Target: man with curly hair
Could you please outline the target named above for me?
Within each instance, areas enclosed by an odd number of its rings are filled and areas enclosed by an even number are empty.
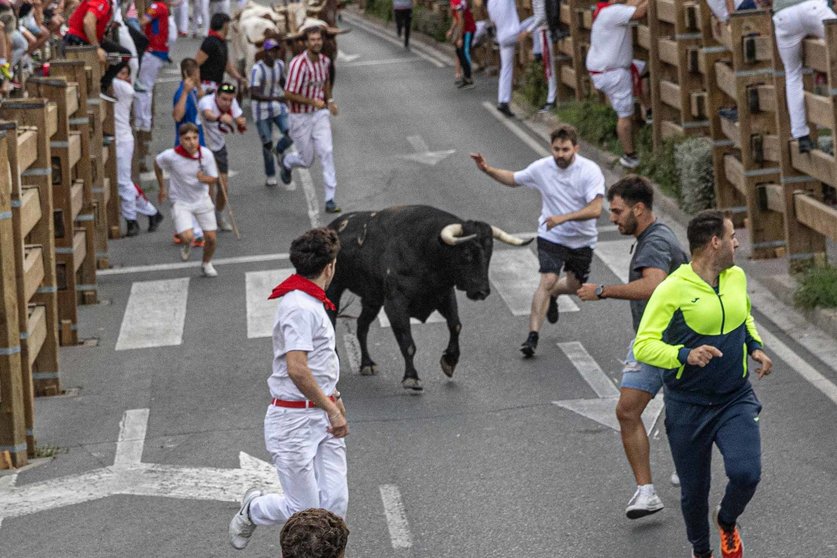
[[[283,558],[344,558],[348,536],[350,532],[344,521],[337,515],[324,509],[309,509],[296,513],[290,517],[282,529],[280,535],[280,541]]]

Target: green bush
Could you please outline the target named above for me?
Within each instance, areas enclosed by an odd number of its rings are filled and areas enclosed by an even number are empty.
[[[674,155],[680,187],[679,205],[682,210],[689,214],[695,214],[705,209],[713,208],[715,204],[714,187],[714,174],[712,148],[712,141],[705,137],[692,137],[675,146]]]
[[[837,308],[837,267],[826,265],[812,267],[801,277],[800,284],[794,295],[794,300],[797,305],[803,308],[810,309],[816,307]]]
[[[664,139],[660,147],[655,149],[653,145],[651,126],[644,126],[636,136],[637,149],[641,163],[636,173],[647,177],[660,186],[663,191],[679,200],[681,199],[681,190],[678,170],[675,160],[675,148],[686,139],[681,137],[672,137]]]
[[[622,153],[616,134],[616,124],[617,118],[615,112],[609,107],[600,103],[596,100],[589,99],[585,101],[562,103],[558,106],[557,114],[560,121],[571,124],[577,128],[580,137],[584,140],[613,153]]]
[[[393,19],[392,4],[392,0],[367,0],[365,11],[366,14],[372,15],[388,22]]]
[[[548,90],[548,85],[545,78],[542,64],[533,60],[526,68],[522,81],[522,85],[519,90],[527,102],[534,107],[539,107],[545,104]]]

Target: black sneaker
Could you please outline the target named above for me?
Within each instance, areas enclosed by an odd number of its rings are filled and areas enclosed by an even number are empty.
[[[465,78],[462,82],[458,87],[460,89],[473,89],[475,86],[474,80]]]
[[[280,178],[285,185],[289,185],[292,181],[291,170],[287,168],[284,164],[284,155],[280,161]]]
[[[537,111],[540,113],[548,113],[554,111],[556,108],[556,103],[554,102],[547,102]]]
[[[157,230],[160,223],[164,220],[164,216],[158,211],[156,214],[148,217],[149,224],[148,225],[148,232],[153,232]]]
[[[136,220],[126,220],[127,226],[125,237],[133,237],[137,236],[140,232],[140,226]]]
[[[325,211],[328,213],[338,213],[342,211],[342,210],[339,206],[338,207],[336,203],[333,199],[331,200],[327,200],[325,203]]]
[[[810,153],[809,152],[814,149],[814,145],[809,135],[805,135],[797,139],[798,145],[798,150],[800,154]]]
[[[526,341],[522,344],[520,350],[523,354],[525,358],[529,358],[533,357],[538,344],[539,335],[538,332],[531,331],[529,334]]]
[[[497,105],[497,110],[508,117],[513,118],[515,117],[515,115],[511,110],[509,107],[508,103],[501,103]]]
[[[719,109],[719,117],[723,118],[732,122],[738,122],[738,112],[737,107],[728,107]]]
[[[559,317],[559,310],[557,302],[557,297],[550,296],[549,300],[549,304],[546,315],[547,321],[552,324],[558,323]]]

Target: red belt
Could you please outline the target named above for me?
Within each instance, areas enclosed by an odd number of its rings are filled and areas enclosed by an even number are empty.
[[[317,406],[315,402],[308,400],[282,400],[274,398],[271,403],[274,406],[289,408],[303,409],[316,408]],[[336,398],[333,396],[328,396],[328,399],[335,403]]]

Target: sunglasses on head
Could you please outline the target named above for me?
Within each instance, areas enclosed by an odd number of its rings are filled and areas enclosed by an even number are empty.
[[[236,92],[236,87],[233,85],[225,83],[226,84],[222,84],[219,88],[220,93],[228,93],[235,94]]]

